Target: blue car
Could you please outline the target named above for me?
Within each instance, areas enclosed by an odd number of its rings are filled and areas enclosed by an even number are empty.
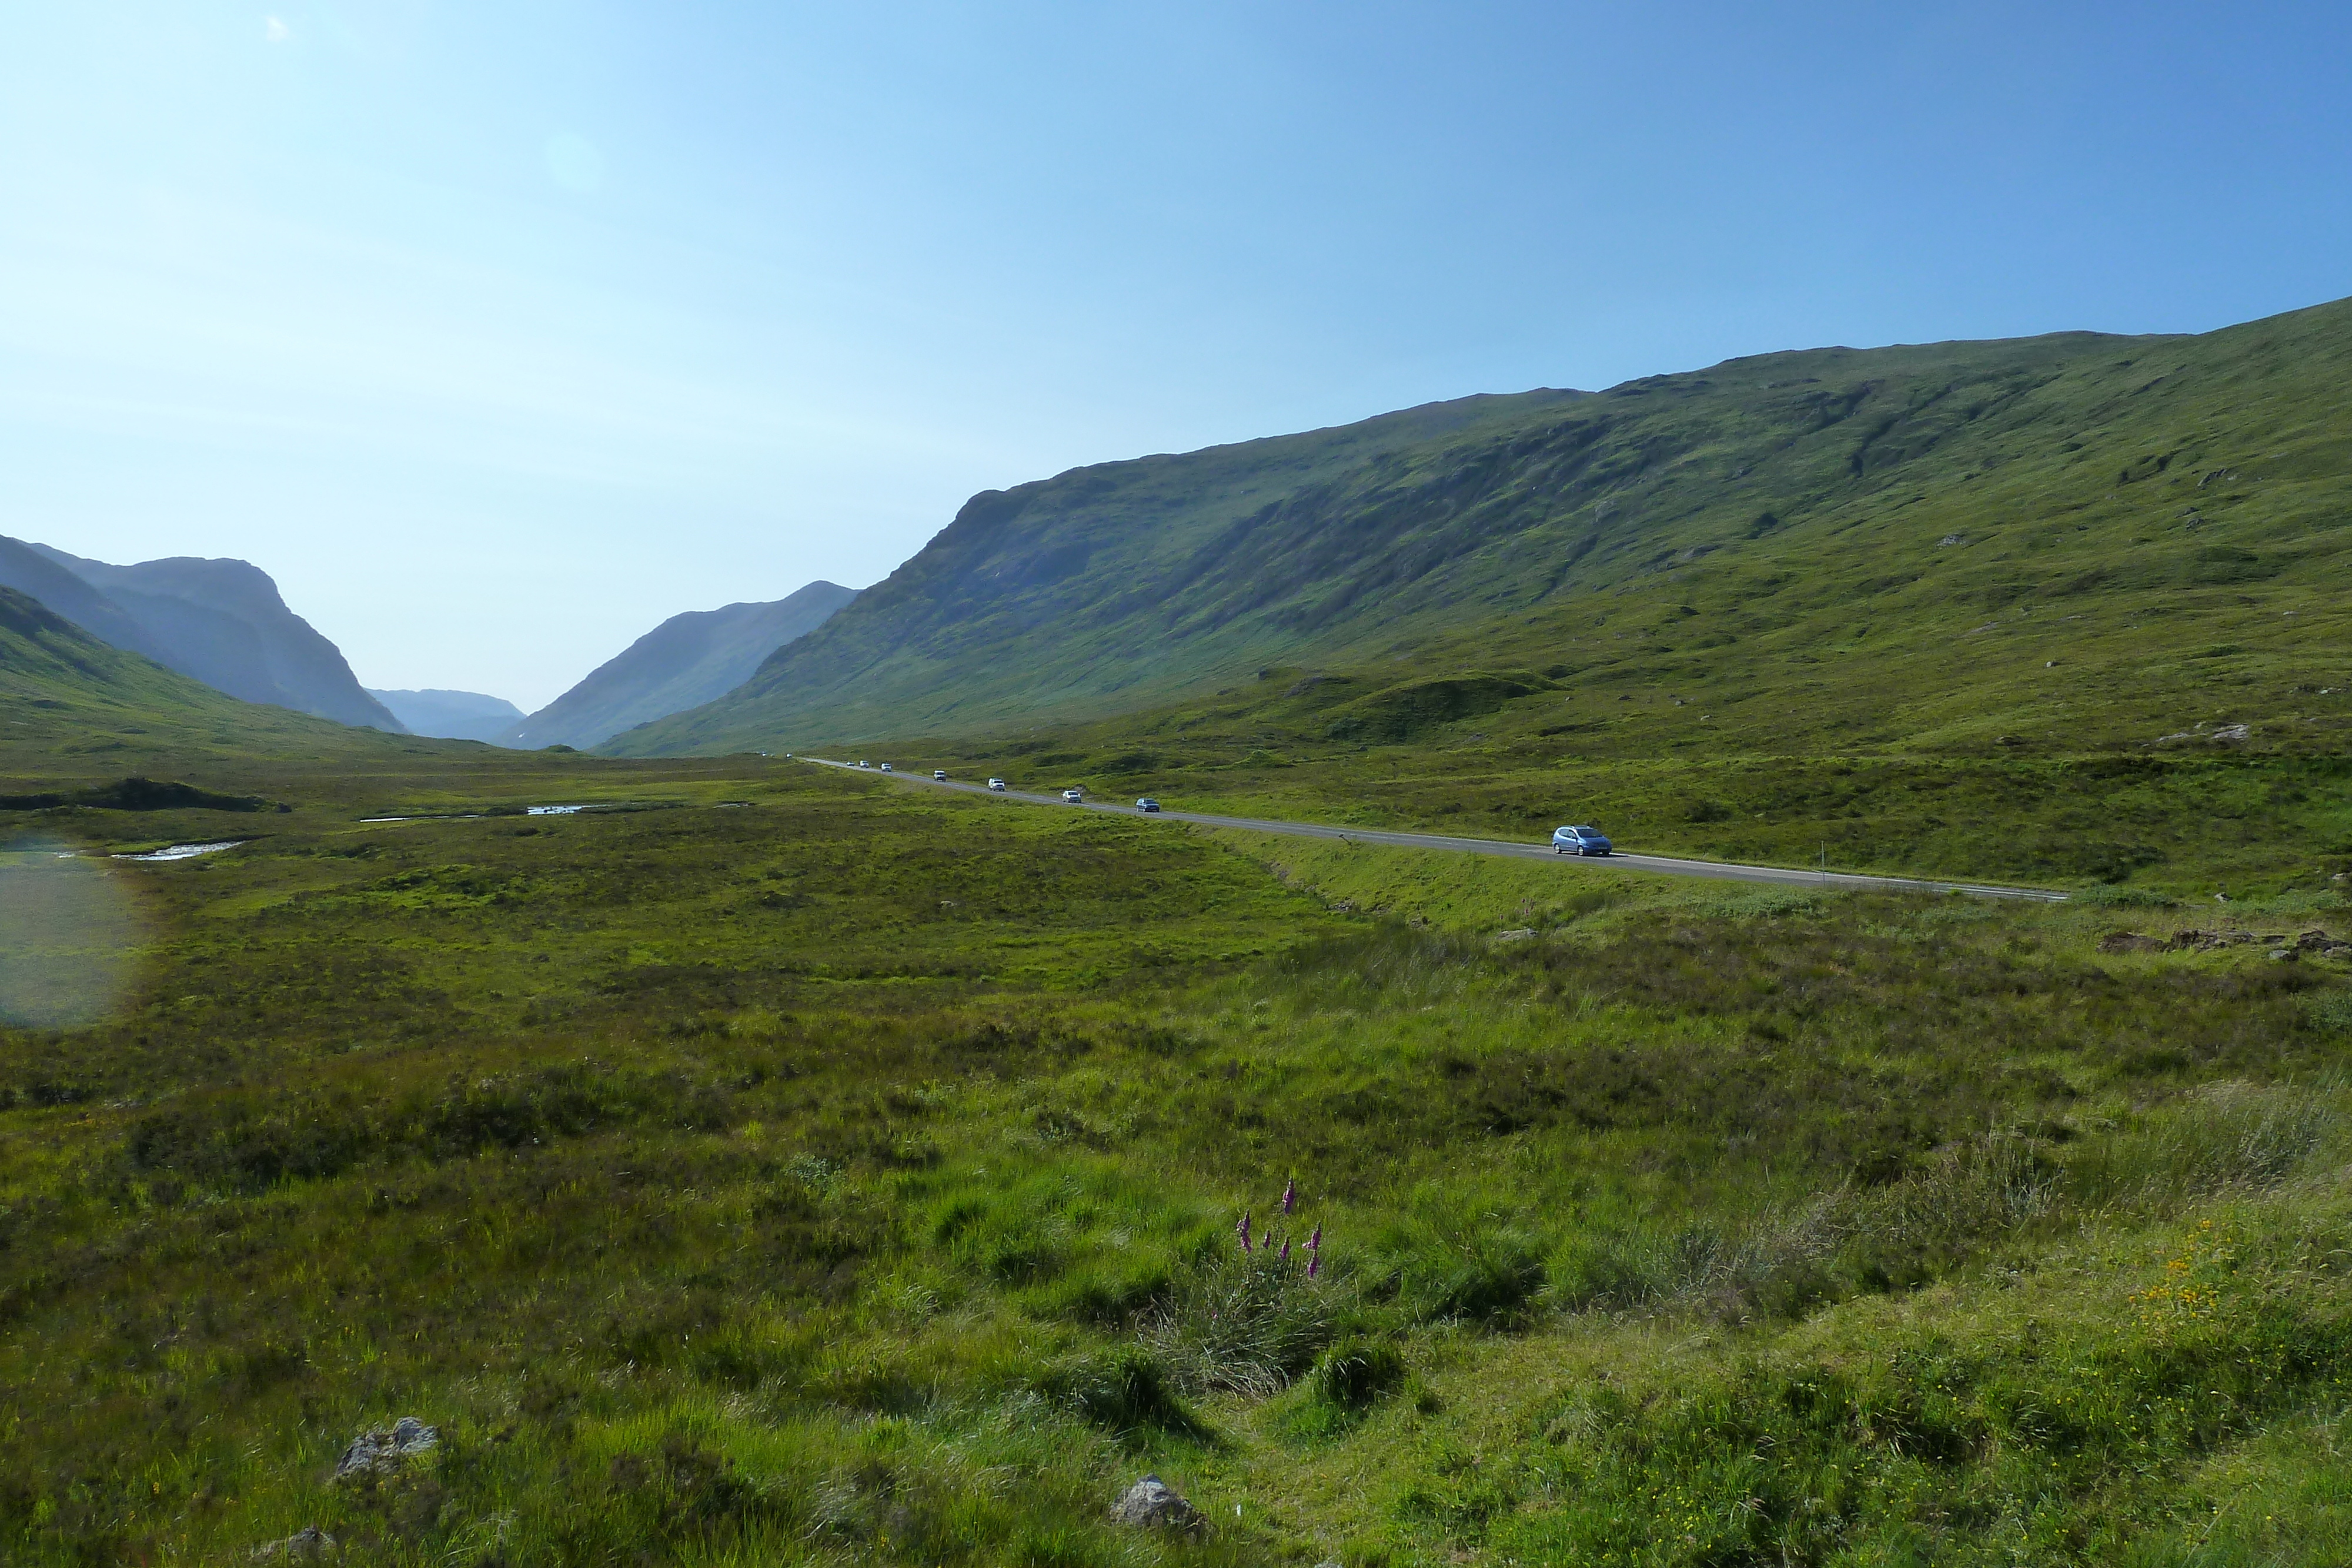
[[[1560,826],[1552,836],[1552,844],[1556,853],[1606,856],[1612,852],[1612,841],[1595,828],[1589,825]]]

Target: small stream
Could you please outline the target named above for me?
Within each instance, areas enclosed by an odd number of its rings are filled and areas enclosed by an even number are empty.
[[[227,841],[215,842],[177,844],[148,852],[114,854],[111,858],[147,862],[175,862],[234,849],[246,841]]]
[[[360,819],[361,824],[383,824],[421,821],[469,821],[520,814],[528,816],[569,815],[591,810],[617,810],[625,803],[583,803],[562,805],[540,805],[525,807],[518,813],[511,810],[478,812],[381,816]]]

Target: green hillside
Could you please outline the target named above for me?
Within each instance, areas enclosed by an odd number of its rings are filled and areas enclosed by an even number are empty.
[[[2340,583],[2352,497],[2352,303],[2341,302],[2197,337],[2093,336],[1771,354],[1585,394],[1544,392],[1433,405],[1340,429],[1090,467],[973,500],[919,556],[722,700],[610,742],[626,753],[796,747],[921,735],[1008,734],[1157,708],[1286,667],[1345,678],[1315,689],[1321,732],[1362,742],[1407,741],[1475,709],[1508,730],[1579,727],[1570,748],[1630,753],[2110,748],[2244,721],[2256,746],[2331,746],[2347,712]],[[1433,695],[1419,682],[1497,676]]]
[[[0,584],[29,593],[93,634],[250,703],[284,706],[351,725],[400,733],[399,721],[361,687],[339,649],[286,605],[273,579],[247,561],[225,559],[166,558],[123,566],[78,557],[44,544],[0,538]]]
[[[236,796],[254,793],[243,784],[261,772],[273,781],[267,797],[391,789],[385,781],[472,769],[509,780],[565,779],[577,776],[578,758],[499,750],[481,743],[395,735],[229,696],[195,679],[105,643],[21,593],[0,587],[0,798],[63,795],[99,801],[119,794],[126,776],[176,780]],[[163,811],[153,800],[142,802],[131,833],[141,841],[176,832],[197,838],[251,828],[205,811]],[[36,813],[0,810],[0,832],[45,831],[58,827]],[[73,818],[71,837],[87,832],[89,821]]]
[[[225,758],[283,751],[361,752],[394,739],[282,708],[248,704],[136,654],[115,649],[16,590],[0,588],[0,775],[48,779],[79,771],[92,778],[121,771],[115,758],[162,755]]]

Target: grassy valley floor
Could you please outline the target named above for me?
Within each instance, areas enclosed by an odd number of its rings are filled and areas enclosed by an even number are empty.
[[[233,1563],[316,1525],[356,1561],[410,1563],[2248,1563],[2332,1561],[2347,1531],[2342,1451],[2352,1428],[2352,1096],[2340,1075],[2352,1010],[2340,901],[2324,883],[2216,904],[2135,889],[2051,908],[1784,892],[1227,835],[925,794],[758,758],[638,764],[394,746],[345,766],[206,762],[203,787],[290,811],[69,805],[8,812],[5,890],[112,909],[0,973],[12,1005],[102,1017],[0,1034],[0,1554],[28,1563]],[[1108,1521],[1110,1500],[1150,1469],[1200,1506],[1200,1533],[1140,1533]],[[330,1479],[352,1437],[405,1415],[437,1428],[436,1447],[376,1471]],[[240,848],[176,862],[97,861],[96,853],[237,838]]]

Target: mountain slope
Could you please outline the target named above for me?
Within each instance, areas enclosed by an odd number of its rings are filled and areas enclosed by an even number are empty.
[[[0,586],[0,773],[47,779],[102,775],[114,757],[354,754],[370,741],[390,747],[388,737],[364,737],[331,721],[240,701],[142,656],[116,648],[19,591]]]
[[[50,607],[118,646],[139,652],[242,701],[279,706],[348,724],[403,733],[399,720],[362,689],[338,648],[287,606],[268,575],[244,560],[171,558],[121,567],[81,558],[32,542],[10,555],[34,554],[88,587],[101,603],[75,599],[83,614],[53,602]],[[9,584],[41,596],[25,574],[7,577]]]
[[[2338,390],[2352,374],[2352,304],[2337,303],[2200,336],[2127,339],[2077,333],[2027,340],[1770,354],[1586,394],[1541,392],[1440,404],[1330,431],[1087,468],[974,499],[919,554],[819,632],[780,653],[723,701],[614,740],[613,751],[725,750],[1080,721],[1139,711],[1276,665],[1349,672],[1353,701],[1391,685],[1507,667],[1654,682],[1712,674],[1776,697],[1741,715],[1754,744],[1779,747],[1792,718],[1822,744],[1990,743],[2032,703],[2004,635],[1956,662],[1952,642],[2016,612],[2116,621],[2102,655],[2137,685],[2133,723],[2172,710],[2214,672],[2152,663],[2174,632],[2122,636],[2124,621],[2195,609],[2200,637],[2276,632],[2265,597],[2338,572],[2352,483],[2352,420]],[[1543,702],[1540,676],[1505,702]],[[1392,739],[1383,720],[1342,739]]]
[[[122,607],[37,548],[13,538],[0,538],[0,587],[16,590],[114,647],[163,662],[163,650]]]
[[[505,699],[475,693],[439,689],[408,690],[380,690],[370,688],[366,694],[383,705],[411,735],[490,741],[524,717],[520,710]]]
[[[717,611],[682,613],[666,621],[546,707],[492,737],[506,745],[529,747],[562,744],[585,749],[622,731],[710,702],[744,682],[773,652],[816,629],[857,596],[856,591],[818,580],[777,601],[731,604]]]

